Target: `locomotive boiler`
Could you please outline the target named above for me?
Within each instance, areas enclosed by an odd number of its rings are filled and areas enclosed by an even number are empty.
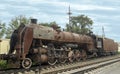
[[[22,67],[26,69],[30,68],[33,63],[36,64],[42,63],[40,64],[47,63],[53,65],[57,63],[57,62],[60,63],[70,62],[79,61],[82,59],[84,60],[89,57],[95,57],[103,55],[111,54],[115,54],[117,51],[117,42],[116,44],[113,40],[106,38],[99,37],[91,33],[90,33],[87,35],[83,34],[79,34],[63,31],[61,31],[56,28],[52,27],[48,27],[40,25],[36,23],[37,21],[36,19],[32,19],[30,24],[26,25],[22,23],[21,24],[13,33],[11,37],[10,45],[10,49],[8,53],[9,54],[1,54],[0,57],[2,59],[7,60],[8,63],[11,67],[16,68]]]

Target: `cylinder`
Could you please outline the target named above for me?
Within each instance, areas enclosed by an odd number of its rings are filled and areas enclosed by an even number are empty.
[[[45,48],[39,48],[41,54],[46,54],[47,53],[47,49]]]
[[[33,49],[33,53],[37,53],[46,54],[47,53],[47,49],[45,48],[40,48],[42,47]]]
[[[41,57],[41,61],[42,63],[46,63],[48,59],[47,55],[46,54],[42,54]]]

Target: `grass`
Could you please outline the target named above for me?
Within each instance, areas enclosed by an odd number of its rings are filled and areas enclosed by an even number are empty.
[[[6,69],[7,67],[7,61],[3,60],[0,60],[0,69]]]

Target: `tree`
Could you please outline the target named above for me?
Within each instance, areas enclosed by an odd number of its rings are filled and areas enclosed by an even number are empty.
[[[0,39],[3,38],[3,37],[5,33],[5,23],[0,22]]]
[[[93,23],[94,22],[90,19],[92,18],[88,18],[90,17],[83,15],[79,15],[81,16],[72,16],[70,22],[70,24],[66,24],[66,31],[74,32],[77,33],[81,34],[85,34],[89,33],[89,30],[90,32],[92,28],[91,27]]]
[[[57,25],[58,26],[56,22],[54,20],[53,22],[47,23],[40,23],[40,25],[51,27],[53,26],[51,25]]]
[[[47,23],[40,23],[40,25],[51,27],[57,30],[57,29],[60,30],[60,26],[58,26],[58,25],[54,20],[53,22]]]
[[[9,24],[9,27],[7,27],[6,36],[6,38],[10,38],[13,31],[18,28],[21,23],[24,23],[25,25],[29,23],[29,19],[24,16],[20,15],[21,16],[18,16],[12,19]]]

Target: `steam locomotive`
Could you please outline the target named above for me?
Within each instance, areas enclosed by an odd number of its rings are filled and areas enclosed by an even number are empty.
[[[14,68],[18,68],[22,66],[22,67],[26,69],[30,68],[33,63],[36,64],[42,63],[40,64],[47,63],[53,65],[57,63],[73,62],[76,61],[84,60],[89,57],[95,57],[105,55],[113,55],[117,53],[118,47],[117,43],[113,40],[108,38],[105,38],[97,36],[92,33],[86,34],[88,35],[83,34],[79,34],[63,31],[57,30],[56,28],[48,27],[40,25],[37,24],[37,19],[32,19],[30,24],[26,25],[25,26],[22,22],[21,24],[13,33],[11,37],[10,45],[10,49],[8,53],[9,54],[2,54],[0,55],[0,59],[7,60],[8,65]]]

